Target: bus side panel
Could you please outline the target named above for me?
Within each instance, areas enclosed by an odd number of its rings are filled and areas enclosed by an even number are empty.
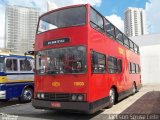
[[[6,99],[11,99],[16,97],[20,97],[24,88],[26,87],[24,86],[29,86],[27,85],[33,86],[33,83],[9,83],[7,84],[6,85]]]
[[[140,64],[139,59],[140,61],[139,55],[137,55],[131,51],[126,48],[115,41],[110,39],[98,32],[91,28],[89,34],[90,34],[88,43],[89,49],[106,55],[107,59],[110,56],[114,57],[118,59],[122,60],[122,72],[120,73],[113,73],[115,74],[108,73],[108,71],[106,68],[106,73],[104,74],[98,73],[100,74],[91,73],[91,71],[90,72],[90,82],[89,98],[89,102],[93,102],[99,100],[100,100],[109,96],[109,91],[113,85],[117,88],[117,92],[119,93],[123,93],[130,92],[133,86],[133,82],[135,81],[138,86],[140,83],[140,74],[129,74],[129,68],[128,63],[131,62],[138,64]],[[91,70],[91,64],[89,64],[89,69]],[[106,67],[108,63],[106,58]],[[89,59],[91,62],[90,58]]]
[[[128,78],[130,82],[130,88],[134,87],[133,86],[133,82],[135,82],[137,87],[141,84],[141,83],[140,79],[141,81],[140,74],[141,73],[131,73],[133,74],[129,73],[128,77],[130,78]],[[135,63],[140,65],[140,56],[138,55],[134,55],[136,54],[131,51],[128,51],[127,53],[128,61],[128,65],[129,63],[130,62]]]
[[[117,87],[118,92],[126,90],[129,87],[127,82],[124,79],[124,75],[125,69],[122,65],[123,68],[122,73],[118,74],[110,74],[108,73],[108,69],[106,69],[106,73],[98,73],[100,74],[91,73],[91,71],[90,72],[90,84],[89,102],[92,102],[103,99],[103,98],[107,98],[109,95],[109,91],[113,84],[114,85]],[[106,36],[99,33],[93,29],[91,27],[89,34],[90,32],[89,41],[89,50],[91,49],[102,54],[106,55],[106,66],[108,65],[107,60],[108,56],[112,56],[122,60],[122,61],[124,64],[125,54],[119,54],[118,48],[121,48],[119,47],[120,45],[115,41],[109,39],[111,38],[106,38]],[[91,64],[89,64],[89,69],[91,70]]]
[[[105,36],[100,33],[99,34],[96,30],[90,29],[89,28],[88,35],[89,33],[88,44],[89,56],[88,54],[89,59],[88,63],[88,67],[90,71],[88,72],[89,74],[89,88],[88,99],[89,97],[88,101],[91,102],[95,102],[97,100],[104,98],[106,96],[108,96],[106,91],[108,91],[108,87],[107,82],[108,76],[105,75],[107,74],[102,74],[98,73],[96,74],[91,72],[91,52],[90,50],[104,54],[105,54],[106,49],[105,49],[106,44],[104,42]]]

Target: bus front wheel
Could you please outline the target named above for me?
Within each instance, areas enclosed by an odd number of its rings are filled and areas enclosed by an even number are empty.
[[[33,97],[33,90],[30,88],[25,88],[22,93],[21,97],[19,98],[20,102],[31,102],[31,101]]]
[[[107,107],[111,108],[114,104],[115,102],[116,92],[115,94],[115,89],[113,88],[111,88],[109,94],[109,106]]]

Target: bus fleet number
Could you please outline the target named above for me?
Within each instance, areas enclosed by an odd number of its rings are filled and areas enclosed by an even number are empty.
[[[84,86],[84,82],[74,82],[74,86],[78,86],[79,87]]]

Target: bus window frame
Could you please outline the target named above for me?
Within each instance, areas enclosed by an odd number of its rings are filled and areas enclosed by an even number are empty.
[[[99,32],[103,34],[105,34],[104,23],[104,19],[103,15],[100,14],[96,9],[91,6],[90,5],[90,9],[88,11],[88,19],[89,23],[88,23],[90,27],[91,28],[92,28]],[[102,18],[103,24],[103,28],[102,28],[96,24],[97,23],[92,22],[90,18],[91,18],[91,8],[96,14],[97,12],[97,16],[98,15]],[[90,24],[93,24],[97,26],[98,28],[97,29],[91,26],[93,25]],[[100,29],[100,30],[99,31],[99,29]]]
[[[114,57],[112,56],[108,56],[106,61],[107,61],[107,69],[106,67],[108,74],[121,74],[123,71],[123,62],[121,58]],[[110,68],[108,67],[109,63],[108,64],[109,60],[108,59],[115,59],[116,61],[116,68],[113,68],[113,65],[112,68]],[[110,72],[110,69],[114,71],[115,72]],[[113,64],[113,61],[112,62]]]
[[[123,35],[124,46],[129,49],[130,49],[129,38],[125,35]],[[128,41],[128,45],[126,42],[124,41]],[[125,38],[126,38],[126,39],[125,40]]]
[[[140,65],[133,62],[131,62],[129,61],[128,65],[129,67],[129,71],[128,69],[129,73],[130,74],[140,74],[141,73],[140,69]],[[134,70],[132,69],[134,66]]]
[[[115,28],[115,27],[110,21],[105,18],[104,19],[104,26],[105,34],[112,39],[116,40],[114,39],[116,39]],[[110,34],[107,30],[105,24],[106,23],[107,23],[111,26],[112,26],[114,30],[113,29],[114,35]]]
[[[115,57],[109,55],[107,58],[107,73],[110,74],[119,74],[118,67],[118,61],[119,59]],[[113,65],[111,66],[112,68],[109,68],[109,59],[112,59],[112,61],[111,61]],[[116,69],[115,66],[113,60],[113,59],[116,60]],[[114,72],[109,71],[112,70]],[[113,68],[113,67],[114,67],[115,68]]]
[[[80,27],[88,25],[88,7],[85,5],[81,5],[79,6],[65,7],[50,11],[42,15],[38,18],[38,22],[36,30],[36,35],[39,35],[47,32],[56,30],[61,29],[73,27]],[[40,31],[38,31],[41,18],[45,16],[46,15],[50,14],[54,12],[66,9],[75,8],[77,7],[84,7],[86,11],[86,16],[85,14],[86,20],[85,18],[86,22],[86,23],[82,25],[73,26],[63,27],[55,29],[51,29],[43,32],[37,33]]]
[[[119,57],[117,61],[118,72],[120,75],[123,71],[123,66],[122,59],[119,59]]]
[[[71,47],[77,47],[81,46],[85,47],[86,51],[85,55],[86,53],[85,57],[86,56],[85,60],[86,58],[86,70],[84,72],[78,73],[67,73],[53,74],[49,74],[45,73],[41,74],[38,73],[36,67],[37,69],[37,64],[35,64],[35,66],[34,71],[35,75],[41,76],[50,75],[52,76],[57,75],[76,75],[87,74],[88,72],[88,64],[89,66],[88,61],[88,47],[85,45],[78,45],[74,46],[65,46],[60,48]],[[35,63],[37,63],[37,61],[36,56],[39,51],[35,51],[35,61],[34,59]],[[39,50],[41,51],[53,49],[54,48],[50,48],[48,49]],[[57,49],[57,48],[56,47],[56,49]]]
[[[119,43],[123,46],[124,46],[124,37],[123,39],[124,34],[117,28],[115,28],[115,33],[116,41]],[[121,39],[118,38],[118,35],[121,34]],[[117,32],[118,32],[118,33],[117,34]]]
[[[92,50],[91,51],[91,55],[90,53],[91,57],[91,62],[90,60],[91,66],[91,73],[94,74],[106,74],[107,72],[107,56],[105,54]],[[92,71],[92,67],[93,59],[92,58],[94,53],[99,54],[97,55],[101,54],[99,55],[104,55],[105,59],[104,57],[105,60],[103,61],[105,61],[104,72],[96,72]]]
[[[133,41],[129,39],[129,46],[130,50],[134,52],[134,43]],[[133,46],[131,46],[131,42],[132,44]]]
[[[33,72],[34,66],[31,60],[27,58],[19,58],[18,60],[19,70],[17,71],[22,72]],[[22,60],[28,60],[30,64],[31,68],[31,70],[21,70],[20,60],[21,61]]]
[[[18,59],[14,57],[5,57],[5,63],[4,61],[5,67],[5,72],[8,73],[14,73],[19,72],[19,66]],[[6,64],[7,60],[16,60],[17,61],[17,65],[15,66],[17,66],[17,70],[7,70],[7,68]]]
[[[88,20],[90,27],[101,33],[102,34],[103,34],[108,37],[112,39],[113,40],[114,40],[121,45],[133,52],[137,54],[141,54],[139,52],[139,47],[137,44],[138,49],[137,53],[134,49],[134,45],[133,44],[133,48],[130,47],[130,42],[134,44],[135,44],[131,39],[130,39],[120,30],[107,19],[100,13],[94,8],[93,8],[91,5],[89,10],[88,11],[88,15],[89,13],[88,18],[90,20]],[[90,17],[90,13],[91,9],[92,9],[103,18],[103,27],[102,31],[100,31],[96,29],[93,27],[92,27]],[[109,34],[108,36],[108,33],[105,28],[105,23],[106,21],[111,24],[114,28],[114,36]],[[122,41],[116,38],[117,34],[116,36],[116,30],[118,30],[122,35]],[[128,45],[127,46],[124,42],[124,36],[127,37],[128,41]],[[93,21],[92,23],[94,24]],[[100,26],[99,28],[101,28]]]

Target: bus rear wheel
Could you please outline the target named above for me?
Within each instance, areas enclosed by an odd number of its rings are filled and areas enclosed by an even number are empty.
[[[33,90],[30,88],[25,88],[22,93],[21,97],[19,98],[20,102],[31,102],[31,101],[33,97]]]
[[[133,96],[137,91],[136,84],[134,83],[133,82],[132,92]]]
[[[115,103],[116,96],[115,89],[113,88],[111,88],[109,94],[109,106],[107,107],[111,108]]]

